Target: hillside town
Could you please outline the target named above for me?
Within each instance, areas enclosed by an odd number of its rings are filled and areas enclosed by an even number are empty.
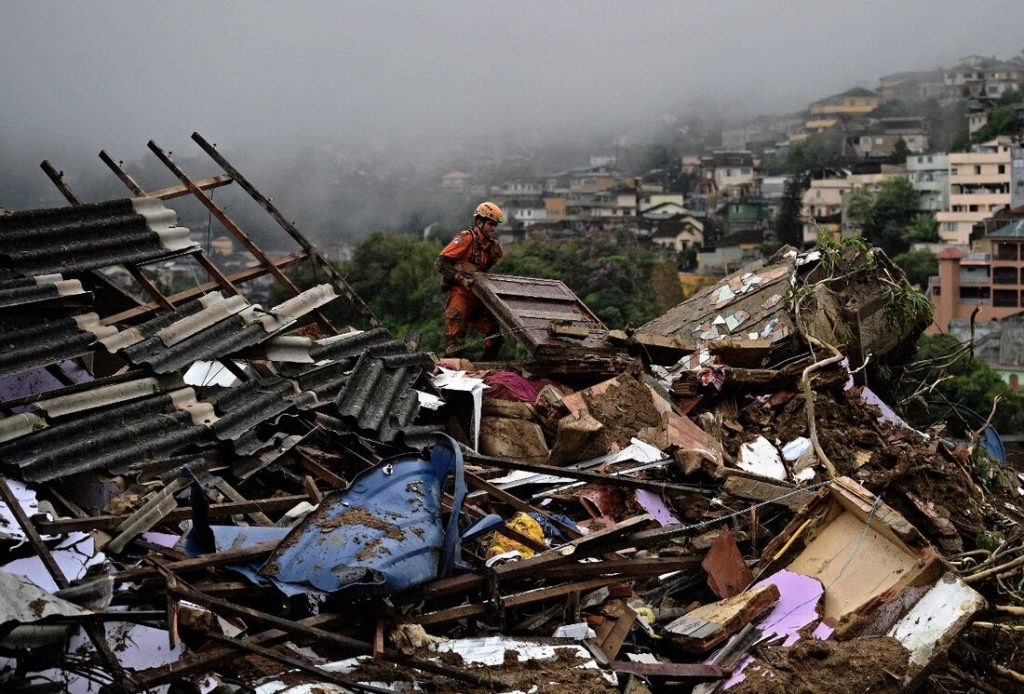
[[[999,693],[1024,685],[1024,56],[967,56],[952,67],[894,73],[810,102],[799,112],[714,123],[665,119],[662,134],[547,159],[528,148],[454,154],[425,173],[351,163],[325,177],[326,196],[348,191],[321,215],[342,217],[358,196],[390,203],[412,185],[423,195],[362,239],[315,220],[309,233],[292,169],[247,176],[249,163],[193,130],[194,158],[148,140],[151,168],[100,152],[109,180],[96,187],[44,159],[42,169],[61,201],[0,212],[0,690],[43,694],[453,692],[758,693],[764,692]],[[582,156],[580,167],[546,166]]]
[[[856,87],[811,102],[803,112],[762,117],[722,129],[720,146],[707,151],[678,152],[675,161],[663,168],[644,171],[622,170],[613,154],[595,153],[585,167],[526,178],[483,180],[469,171],[453,170],[440,175],[436,184],[444,193],[465,195],[466,201],[489,198],[503,205],[510,223],[500,230],[503,245],[535,236],[569,236],[600,228],[624,228],[656,247],[677,263],[685,293],[693,292],[786,243],[810,248],[823,233],[838,239],[860,234],[870,243],[878,243],[857,214],[857,202],[900,180],[910,189],[912,218],[924,231],[900,233],[906,243],[896,246],[931,258],[934,268],[920,284],[935,305],[935,320],[928,332],[962,332],[969,319],[1019,326],[1024,318],[1004,320],[1024,310],[1024,195],[1024,55],[1005,60],[973,54],[947,69],[895,73],[881,77],[875,89]],[[1014,389],[1024,386],[1024,350],[991,361]],[[798,155],[813,146],[825,151],[816,161]],[[940,121],[953,113],[953,127]]]

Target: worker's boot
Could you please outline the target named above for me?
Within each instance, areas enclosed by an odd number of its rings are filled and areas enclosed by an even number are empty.
[[[496,360],[505,339],[500,335],[495,336],[486,338],[484,342],[484,349],[482,355],[482,361],[486,362]]]

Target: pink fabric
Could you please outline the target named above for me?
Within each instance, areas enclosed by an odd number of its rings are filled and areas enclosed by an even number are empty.
[[[535,401],[538,394],[545,385],[552,383],[548,380],[530,380],[513,371],[496,371],[484,377],[484,382],[490,387],[484,390],[484,397],[531,403]]]

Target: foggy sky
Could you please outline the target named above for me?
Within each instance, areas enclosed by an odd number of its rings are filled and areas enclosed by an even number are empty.
[[[126,159],[143,156],[150,137],[172,150],[198,151],[187,138],[194,129],[222,145],[284,151],[326,147],[344,149],[369,143],[397,159],[477,138],[534,140],[602,129],[627,128],[671,114],[699,111],[730,116],[800,110],[810,100],[855,86],[877,87],[877,77],[891,72],[951,65],[971,53],[1009,58],[1024,46],[1024,1],[875,0],[864,2],[733,1],[430,2],[147,2],[7,0],[0,4],[0,158],[0,167],[51,158],[57,163],[94,157],[101,148]]]

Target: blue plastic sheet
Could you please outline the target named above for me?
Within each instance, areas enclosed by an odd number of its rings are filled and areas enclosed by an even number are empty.
[[[331,592],[354,588],[377,588],[399,591],[449,573],[455,568],[461,540],[458,525],[459,515],[466,493],[461,452],[456,441],[440,434],[428,460],[412,457],[395,459],[378,465],[355,478],[349,489],[327,496],[318,508],[288,534],[258,573],[270,579],[287,593],[316,591]],[[445,480],[454,476],[453,510],[446,525],[442,524],[441,501]],[[495,516],[484,519],[481,530],[491,529],[502,520]]]

